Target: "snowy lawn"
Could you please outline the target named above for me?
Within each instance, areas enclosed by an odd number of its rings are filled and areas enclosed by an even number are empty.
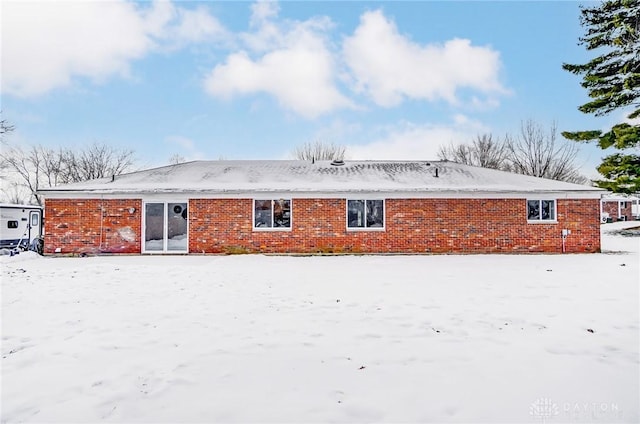
[[[296,257],[276,256],[216,256],[43,258],[28,254],[2,258],[2,367],[1,422],[594,422],[639,422],[639,238],[605,233],[634,223],[603,225],[603,254],[565,255],[381,256]]]

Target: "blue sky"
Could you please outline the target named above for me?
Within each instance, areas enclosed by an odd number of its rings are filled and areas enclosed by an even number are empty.
[[[2,113],[17,129],[7,138],[11,144],[42,144],[48,146],[80,146],[95,141],[134,149],[141,167],[164,165],[174,153],[189,159],[289,159],[294,147],[316,139],[347,146],[348,159],[435,159],[440,144],[466,142],[479,133],[516,133],[522,119],[533,119],[547,127],[555,120],[560,130],[603,128],[622,119],[623,113],[602,118],[581,114],[576,108],[588,99],[579,78],[560,69],[563,62],[582,63],[592,56],[576,43],[583,31],[579,23],[579,3],[566,1],[438,2],[218,2],[6,2],[2,3]],[[604,152],[585,144],[578,162],[590,177]]]

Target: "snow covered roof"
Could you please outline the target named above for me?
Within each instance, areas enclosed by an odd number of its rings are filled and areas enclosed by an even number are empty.
[[[626,202],[631,201],[640,200],[640,197],[633,195],[621,194],[611,193],[607,193],[602,197],[602,201],[611,201]]]
[[[16,204],[6,203],[0,203],[0,208],[5,208],[26,209],[41,209],[41,207],[37,205]]]
[[[145,170],[117,176],[39,190],[42,194],[59,197],[73,193],[96,194],[201,193],[216,195],[267,192],[317,193],[374,192],[388,193],[479,192],[515,192],[519,193],[572,192],[599,198],[603,190],[589,186],[568,183],[443,161],[347,161],[337,166],[329,161],[266,160],[252,161],[195,161]]]

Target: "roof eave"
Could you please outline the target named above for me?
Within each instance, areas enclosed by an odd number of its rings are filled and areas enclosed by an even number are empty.
[[[62,189],[40,190],[37,193],[45,197],[52,196],[59,197],[63,195],[79,195],[83,197],[90,195],[106,196],[113,195],[117,196],[134,195],[142,197],[146,195],[168,194],[185,195],[240,195],[245,194],[249,196],[256,193],[294,193],[298,194],[333,193],[339,194],[350,193],[366,193],[413,194],[424,194],[467,193],[477,195],[484,193],[501,194],[520,194],[524,196],[535,194],[559,194],[563,193],[577,195],[584,194],[591,198],[600,198],[606,190],[598,188],[575,189],[571,190],[555,189],[528,190],[524,189],[464,188],[421,188],[405,189],[335,188],[314,189],[306,188],[295,189],[285,188],[221,189],[195,189],[160,188],[151,190],[135,189]]]

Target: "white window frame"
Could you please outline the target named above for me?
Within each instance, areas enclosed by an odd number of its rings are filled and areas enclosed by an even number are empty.
[[[372,198],[347,198],[345,204],[345,223],[347,231],[385,231],[387,218],[386,219],[387,212],[386,203],[386,199]],[[383,209],[383,223],[382,227],[366,227],[366,201],[382,201]],[[349,201],[364,201],[365,207],[365,227],[349,227]]]
[[[141,251],[145,254],[182,254],[189,253],[189,235],[190,221],[189,216],[190,212],[189,201],[182,199],[176,199],[166,200],[151,200],[143,201],[141,214],[142,216],[141,239]],[[185,203],[187,208],[187,237],[186,250],[168,250],[168,221],[169,215],[168,204]],[[164,204],[163,238],[163,250],[146,250],[146,204]]]
[[[557,216],[558,212],[557,207],[557,199],[547,198],[529,198],[531,199],[526,199],[525,204],[525,212],[528,223],[557,223]],[[543,219],[541,215],[542,213],[542,202],[546,202],[553,202],[553,217],[548,219]],[[528,206],[530,201],[535,201],[539,202],[539,217],[536,219],[529,219],[529,213]]]
[[[293,225],[293,198],[270,198],[267,196],[263,197],[255,197],[252,201],[252,229],[259,232],[264,231],[292,231]],[[255,205],[256,201],[271,201],[271,221],[272,227],[256,227]],[[288,201],[290,209],[289,212],[290,213],[289,220],[289,227],[273,227],[275,217],[274,212],[274,202],[279,200]]]

